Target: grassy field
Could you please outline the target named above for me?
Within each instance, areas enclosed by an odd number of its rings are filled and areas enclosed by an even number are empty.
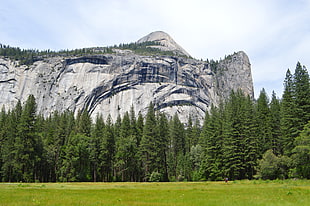
[[[221,182],[188,182],[166,183],[0,183],[0,205],[99,205],[230,205],[293,205],[310,205],[310,181],[301,180],[271,181],[247,181],[235,181],[227,183]]]

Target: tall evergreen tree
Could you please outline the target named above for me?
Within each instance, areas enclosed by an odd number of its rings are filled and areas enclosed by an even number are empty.
[[[21,181],[32,182],[37,178],[35,169],[37,159],[39,158],[40,154],[38,154],[35,148],[37,143],[37,138],[35,133],[36,115],[36,104],[35,99],[33,95],[29,95],[29,96],[23,109],[22,112],[19,125],[17,125],[18,130],[16,139],[15,144],[16,154],[15,158],[16,162],[15,166],[18,170],[18,178],[17,180]]]
[[[62,166],[60,169],[62,175],[60,177],[60,181],[90,181],[91,178],[90,175],[89,152],[88,147],[89,143],[89,139],[90,138],[85,135],[80,133],[75,133],[77,134],[72,133],[69,137],[66,144],[63,149],[64,150],[64,154],[62,162]]]
[[[47,180],[46,173],[46,166],[47,168],[46,161],[46,156],[43,139],[44,138],[45,120],[43,116],[44,115],[36,115],[35,134],[36,141],[34,149],[36,154],[35,165],[35,180],[38,181],[42,182]]]
[[[135,171],[137,163],[136,159],[137,147],[136,138],[134,134],[133,135],[133,130],[128,112],[127,111],[124,115],[121,125],[120,131],[120,135],[117,141],[116,158],[115,166],[118,171],[120,178],[121,181],[134,181],[136,174],[135,176]]]
[[[196,118],[194,122],[193,128],[192,131],[192,138],[193,138],[191,142],[192,145],[194,146],[198,144],[199,144],[199,140],[201,131],[201,127],[200,122],[198,118]]]
[[[104,121],[102,115],[98,115],[96,118],[95,124],[93,128],[90,143],[90,157],[92,173],[92,178],[94,182],[98,181],[98,179],[103,179],[101,178],[100,177],[100,166],[99,166],[101,161],[100,156],[101,151],[101,147],[100,147],[103,141],[104,130],[105,126]]]
[[[8,116],[6,122],[6,128],[5,134],[6,136],[4,144],[3,159],[4,163],[2,167],[3,174],[5,182],[6,181],[21,181],[19,167],[19,163],[16,159],[17,155],[17,151],[15,146],[16,144],[18,130],[18,126],[20,123],[21,116],[22,112],[22,108],[21,101],[18,101],[14,109],[10,112],[8,112]]]
[[[299,177],[309,179],[310,177],[310,120],[304,127],[304,129],[300,134],[295,140],[295,147],[293,150],[293,158],[295,162],[296,166],[296,171]]]
[[[119,137],[120,135],[120,130],[122,122],[122,119],[120,113],[117,117],[116,122],[114,124],[114,135],[116,142]]]
[[[157,153],[158,151],[157,164],[157,169],[158,173],[162,176],[162,181],[168,181],[168,173],[167,156],[169,140],[169,135],[168,120],[165,114],[163,113],[159,113],[157,119],[158,136],[157,140],[158,148]]]
[[[73,112],[67,111],[60,113],[56,111],[46,119],[45,134],[43,140],[45,153],[44,151],[47,166],[46,166],[45,170],[47,170],[48,176],[48,180],[53,182],[58,181],[63,181],[64,179],[62,170],[61,170],[65,156],[64,150],[65,146],[68,142],[69,136],[75,132],[73,132],[75,125],[75,120]]]
[[[169,161],[171,166],[170,167],[170,174],[177,178],[184,175],[184,171],[181,170],[183,169],[179,167],[180,165],[180,161],[182,161],[186,151],[185,132],[184,126],[181,122],[176,112],[169,124],[170,145],[170,150]]]
[[[186,124],[185,136],[186,148],[186,152],[190,152],[191,146],[193,145],[192,142],[194,138],[193,129],[193,123],[191,115],[189,115],[187,125]]]
[[[273,153],[277,155],[282,154],[283,150],[280,140],[281,136],[281,129],[280,125],[281,117],[281,108],[279,99],[276,96],[276,94],[273,90],[272,94],[272,98],[270,104],[270,116],[271,120],[270,122],[272,137],[272,147]]]
[[[137,134],[136,138],[137,140],[137,144],[138,152],[136,154],[136,159],[138,160],[137,167],[138,167],[136,172],[137,178],[138,181],[142,181],[143,171],[141,170],[143,170],[140,154],[140,146],[143,135],[144,121],[144,119],[141,113],[142,112],[139,112],[136,124],[136,130]]]
[[[4,148],[3,147],[6,139],[5,136],[4,131],[5,131],[4,127],[5,129],[5,124],[4,124],[6,120],[6,115],[7,117],[5,110],[5,108],[3,107],[0,113],[0,180],[4,179],[3,178],[3,172],[1,172],[3,165],[4,161],[3,163],[3,152]]]
[[[157,124],[155,114],[154,106],[152,102],[151,102],[148,108],[148,111],[146,116],[145,123],[143,130],[143,136],[141,142],[139,151],[142,164],[142,165],[144,176],[143,180],[148,181],[152,172],[158,172],[156,166],[156,160],[158,156],[157,150],[157,146],[155,143],[158,136],[156,125]]]
[[[138,121],[141,121],[139,118],[140,118],[140,114],[136,120],[135,111],[133,105],[132,104],[130,111],[130,119],[131,137],[132,143],[135,142],[135,145],[132,145],[134,152],[134,156],[132,159],[132,163],[131,167],[132,167],[131,171],[132,175],[131,174],[132,181],[140,181],[141,175],[141,170],[139,152],[138,153],[139,149],[140,143],[142,137],[143,125],[143,116],[142,118],[142,126],[141,123]]]
[[[130,119],[130,130],[132,131],[130,131],[132,135],[136,137],[137,135],[137,121],[135,115],[135,111],[133,105],[132,105],[130,109],[129,117]]]
[[[296,109],[296,116],[298,120],[297,123],[296,128],[297,126],[298,131],[302,131],[305,124],[307,124],[310,119],[310,82],[309,75],[305,66],[301,66],[300,62],[298,62],[295,71],[293,81],[294,97]]]
[[[281,142],[283,149],[283,153],[286,154],[290,154],[292,150],[294,147],[294,140],[298,135],[298,128],[296,127],[298,120],[296,117],[296,104],[294,98],[294,94],[293,77],[289,69],[288,69],[286,73],[286,77],[284,81],[284,90],[282,98],[281,107],[281,129],[282,135]]]
[[[224,121],[223,112],[223,107],[217,108],[212,105],[210,111],[210,116],[207,111],[205,118],[201,135],[203,139],[203,144],[205,152],[205,175],[207,179],[214,180],[218,180],[223,178],[223,146],[224,142],[223,137],[223,119]]]
[[[198,144],[200,135],[200,125],[199,121],[197,117],[193,120],[191,114],[188,118],[188,121],[186,127],[186,152],[190,152],[192,146],[196,146]]]
[[[113,177],[114,167],[113,168],[115,157],[115,152],[116,148],[115,143],[116,145],[115,135],[113,126],[110,114],[106,121],[105,127],[104,130],[104,137],[103,141],[100,146],[101,152],[99,157],[101,160],[100,168],[102,179],[103,177],[102,181],[113,181]]]
[[[260,140],[260,136],[257,136],[257,132],[256,132],[258,128],[256,119],[255,118],[255,110],[254,106],[253,101],[250,97],[251,96],[245,96],[244,99],[244,103],[242,115],[243,117],[243,121],[242,128],[244,135],[243,139],[244,138],[243,142],[244,146],[244,150],[245,174],[245,178],[250,179],[252,179],[256,172],[257,162],[261,155],[260,156],[260,151],[261,149],[259,144]]]
[[[139,147],[143,134],[144,123],[144,119],[141,113],[142,112],[139,112],[138,117],[136,124],[137,138],[137,146]]]
[[[258,128],[257,132],[260,139],[261,156],[267,150],[272,148],[272,144],[273,144],[272,140],[272,136],[271,119],[269,107],[269,102],[268,97],[265,91],[265,89],[262,89],[260,93],[259,97],[257,101],[257,114]]]
[[[232,91],[228,102],[225,109],[226,109],[225,114],[224,135],[225,141],[223,147],[223,156],[224,167],[225,169],[223,174],[231,179],[238,179],[242,178],[242,174],[245,170],[245,166],[243,163],[244,150],[243,146],[242,141],[243,136],[242,131],[240,131],[242,125],[241,106],[241,97],[242,93],[240,91],[236,92]]]
[[[88,137],[90,137],[91,131],[91,127],[92,121],[87,109],[85,109],[81,112],[78,112],[77,119],[77,123],[76,125],[77,129],[77,133],[80,133]]]
[[[224,138],[223,151],[224,173],[227,176],[231,179],[237,179],[252,178],[257,158],[258,148],[257,144],[258,144],[257,140],[254,134],[255,128],[255,124],[253,121],[253,116],[254,110],[251,101],[250,97],[245,97],[244,93],[240,89],[236,92],[232,92],[229,100],[226,106],[225,111]]]

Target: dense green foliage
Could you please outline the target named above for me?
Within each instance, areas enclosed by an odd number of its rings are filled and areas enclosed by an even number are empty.
[[[165,114],[155,111],[154,106],[151,102],[145,117],[140,114],[136,117],[133,108],[113,123],[109,115],[105,121],[101,115],[93,122],[87,110],[81,111],[76,115],[71,111],[66,111],[62,113],[55,112],[46,118],[36,114],[36,104],[34,96],[30,95],[28,99],[23,106],[19,101],[14,109],[7,111],[3,108],[0,114],[0,175],[1,181],[10,182],[29,182],[114,181],[148,181],[221,180],[225,177],[232,179],[251,179],[256,178],[271,179],[297,177],[302,178],[310,178],[310,110],[310,91],[309,76],[306,69],[298,63],[294,75],[288,70],[284,84],[285,88],[282,100],[277,99],[274,92],[270,102],[264,88],[255,102],[240,90],[231,92],[231,96],[217,107],[212,106],[206,114],[202,128],[198,121],[193,121],[196,117],[189,117],[186,124],[181,123],[177,113],[170,120]]]

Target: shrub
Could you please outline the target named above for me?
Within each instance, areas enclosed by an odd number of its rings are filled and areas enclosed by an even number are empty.
[[[150,182],[160,182],[162,179],[162,174],[156,171],[153,171],[150,176],[149,179]]]
[[[264,154],[262,159],[260,160],[259,161],[258,177],[264,179],[268,179],[272,180],[277,178],[284,179],[288,177],[289,172],[291,164],[291,160],[290,158],[285,156],[279,157],[274,154],[272,150],[267,150]]]

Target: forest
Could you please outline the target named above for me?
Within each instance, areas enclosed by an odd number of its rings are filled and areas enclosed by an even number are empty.
[[[230,97],[222,102],[218,107],[211,106],[210,110],[206,112],[204,122],[198,122],[195,117],[189,116],[187,123],[183,123],[179,120],[177,112],[171,119],[165,114],[154,110],[152,101],[149,105],[147,114],[143,117],[141,113],[136,116],[133,108],[113,122],[108,114],[98,115],[94,121],[86,110],[80,111],[75,116],[73,111],[55,112],[48,117],[44,117],[36,112],[36,101],[33,95],[29,96],[26,102],[18,102],[13,110],[7,110],[3,107],[0,113],[0,180],[4,182],[67,182],[90,181],[94,182],[131,181],[137,182],[144,181],[185,181],[222,180],[227,177],[231,180],[244,179],[265,179],[310,178],[310,84],[307,69],[298,62],[294,74],[288,69],[284,82],[284,92],[280,100],[273,91],[270,99],[263,88],[257,99],[252,99],[240,90],[231,92]]]

